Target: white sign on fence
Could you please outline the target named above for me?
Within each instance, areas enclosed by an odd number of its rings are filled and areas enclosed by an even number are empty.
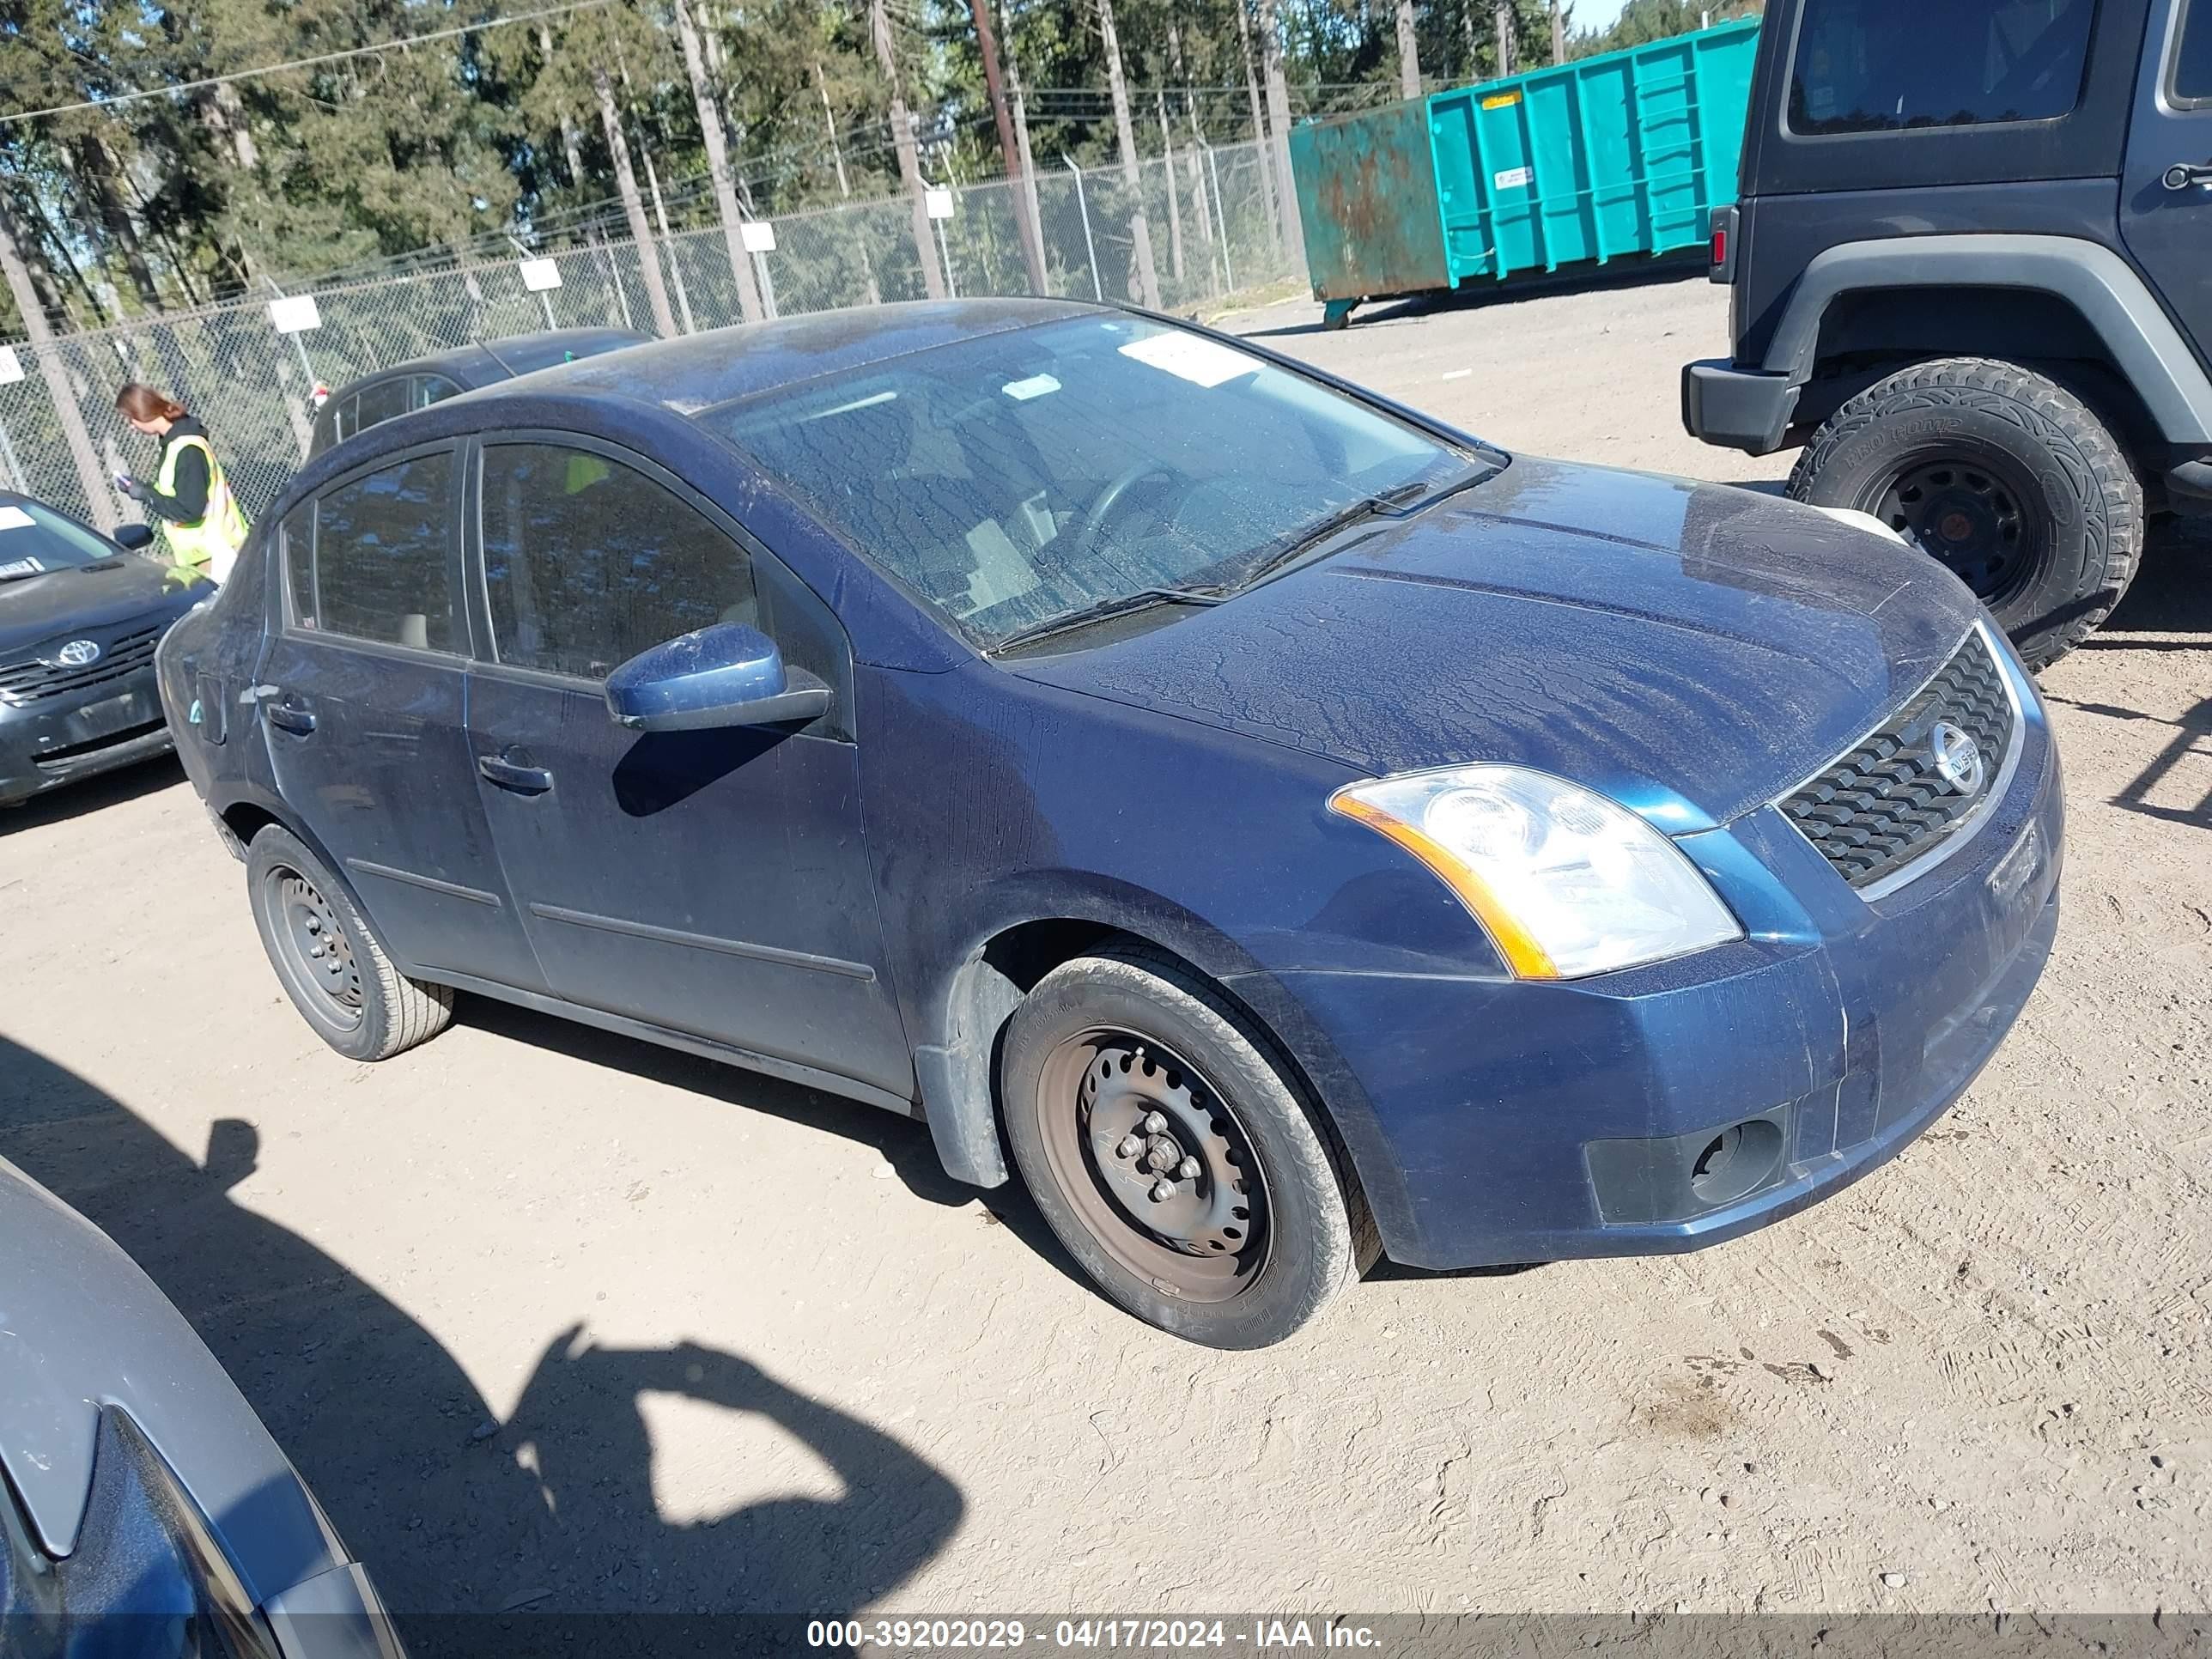
[[[927,216],[933,220],[945,220],[953,216],[955,207],[952,190],[945,187],[927,187],[925,193],[925,203]]]
[[[319,313],[313,295],[278,298],[269,302],[268,308],[273,327],[280,333],[294,334],[319,328],[320,325]]]
[[[763,221],[745,221],[741,223],[742,245],[746,251],[755,253],[763,253],[776,251],[776,239],[773,223]]]
[[[540,258],[519,261],[518,268],[526,290],[535,293],[557,289],[562,286],[562,276],[556,262],[550,258]]]
[[[7,346],[0,346],[0,384],[12,384],[25,379],[25,372],[14,348]]]

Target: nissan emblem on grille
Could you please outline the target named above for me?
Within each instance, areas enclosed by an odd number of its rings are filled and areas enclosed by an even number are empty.
[[[100,654],[100,647],[90,639],[78,639],[69,641],[58,649],[53,660],[58,666],[80,667],[94,663]]]
[[[1957,794],[1972,795],[1978,792],[1984,781],[1984,768],[1979,746],[1974,737],[1950,721],[1938,721],[1930,732],[1929,744],[1935,771]]]

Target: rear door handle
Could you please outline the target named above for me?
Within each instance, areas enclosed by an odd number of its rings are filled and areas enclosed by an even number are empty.
[[[553,775],[549,769],[523,764],[499,754],[482,754],[477,757],[477,767],[481,775],[496,786],[520,793],[534,795],[549,792],[553,787]]]
[[[313,733],[316,728],[316,718],[312,709],[304,700],[292,696],[281,695],[263,699],[264,712],[270,723],[283,730],[302,736]]]

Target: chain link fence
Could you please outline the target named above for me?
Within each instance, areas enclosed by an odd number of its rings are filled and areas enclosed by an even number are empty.
[[[319,325],[295,333],[278,332],[264,297],[63,337],[47,347],[13,346],[21,378],[0,382],[0,483],[107,526],[138,515],[108,482],[116,471],[150,472],[149,445],[124,428],[112,404],[122,383],[138,379],[170,392],[205,422],[234,489],[251,516],[264,514],[306,454],[318,381],[334,389],[373,370],[424,355],[549,328],[606,326],[654,331],[644,259],[657,261],[672,315],[684,333],[745,322],[730,244],[719,226],[638,243],[605,240],[547,256],[559,285],[533,290],[517,261],[466,263],[395,278],[311,288]],[[1120,169],[1041,166],[1027,182],[998,179],[950,189],[950,215],[927,220],[928,255],[950,295],[1024,294],[1141,301],[1140,213],[1162,306],[1180,310],[1296,275],[1303,262],[1284,246],[1267,157],[1249,144],[1191,149],[1142,161],[1133,186]],[[769,318],[928,295],[914,203],[903,195],[774,217],[774,248],[747,253],[761,308]],[[1033,278],[1023,226],[1033,209],[1040,270]]]

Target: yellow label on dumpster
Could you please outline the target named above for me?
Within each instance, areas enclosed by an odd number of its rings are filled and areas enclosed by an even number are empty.
[[[1487,96],[1481,100],[1480,107],[1485,111],[1510,107],[1520,102],[1522,94],[1516,90]]]

